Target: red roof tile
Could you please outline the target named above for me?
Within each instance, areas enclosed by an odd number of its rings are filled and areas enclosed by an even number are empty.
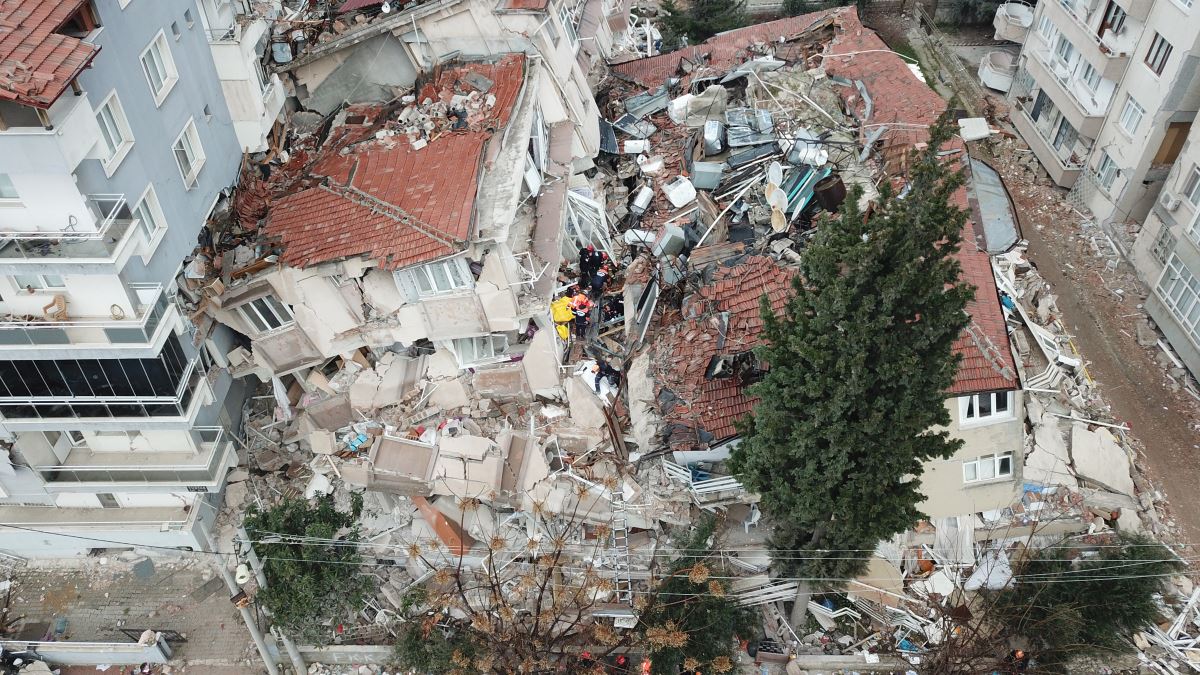
[[[790,293],[790,282],[794,273],[783,268],[770,258],[752,255],[736,266],[717,266],[712,281],[686,300],[683,309],[684,319],[655,341],[656,380],[660,388],[669,390],[677,400],[661,413],[668,422],[710,432],[716,442],[736,435],[735,422],[750,412],[757,400],[745,394],[742,382],[738,377],[706,379],[706,373],[713,356],[745,353],[761,343],[762,320],[759,311],[759,299],[765,294],[776,311],[782,310]],[[720,312],[729,312],[727,326],[721,323]]]
[[[478,130],[456,130],[433,139],[423,149],[415,150],[402,138],[345,145],[361,140],[361,134],[345,126],[339,139],[321,150],[327,155],[314,164],[311,174],[328,178],[329,188],[310,188],[282,198],[271,211],[266,233],[279,236],[285,247],[283,262],[302,267],[364,254],[392,269],[436,259],[460,249],[470,236],[482,156],[490,137],[507,124],[524,80],[524,54],[509,54],[494,64],[472,63],[446,69],[432,85],[433,94],[448,103],[460,78],[473,71],[493,81],[488,93],[497,97],[489,118],[478,124]]]
[[[98,46],[55,32],[84,4],[84,0],[4,0],[0,5],[0,98],[39,108],[49,108],[83,69],[88,66],[99,50]]]
[[[381,5],[384,0],[346,0],[338,9],[338,13],[344,13],[368,7]]]
[[[500,9],[504,10],[519,11],[544,11],[548,4],[548,0],[503,0],[500,4]]]
[[[686,84],[695,71],[684,76],[678,69],[683,60],[700,63],[705,57],[709,66],[718,71],[725,71],[753,57],[747,48],[756,43],[776,42],[793,38],[814,26],[825,18],[843,13],[845,9],[831,9],[777,20],[733,30],[714,36],[701,44],[668,53],[618,64],[611,67],[611,72],[648,88],[655,88],[665,83],[668,78],[680,75]]]
[[[856,11],[851,8],[838,17],[839,31],[826,53],[843,56],[828,56],[823,60],[828,74],[862,82],[872,102],[872,113],[866,125],[894,123],[910,126],[903,128],[889,128],[881,142],[896,153],[907,153],[915,144],[928,140],[927,126],[935,122],[947,107],[945,100],[917,78],[902,58],[890,50],[874,32],[862,26]],[[961,394],[1018,388],[1015,364],[992,270],[989,255],[974,248],[973,223],[969,222],[958,257],[962,268],[962,279],[976,288],[975,298],[966,306],[972,323],[955,342],[955,350],[963,356],[950,393]],[[866,109],[856,88],[842,87],[844,99],[861,115]],[[955,193],[954,201],[965,210],[968,205],[965,187]],[[960,140],[956,139],[945,148],[966,151]],[[875,128],[862,129],[864,136]]]

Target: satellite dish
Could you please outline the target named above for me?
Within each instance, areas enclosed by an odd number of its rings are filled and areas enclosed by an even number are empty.
[[[242,585],[250,581],[251,577],[251,573],[247,564],[243,563],[237,566],[235,574],[235,580],[237,584]]]
[[[393,10],[390,1],[391,0],[385,0],[383,3],[381,8],[383,13],[389,13]]]
[[[782,184],[783,176],[783,169],[779,162],[773,161],[769,166],[767,170],[767,179],[768,183],[778,186]]]

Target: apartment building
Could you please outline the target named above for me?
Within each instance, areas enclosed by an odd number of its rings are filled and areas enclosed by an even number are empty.
[[[1009,94],[1013,123],[1057,185],[1073,188],[1073,196],[1102,223],[1136,221],[1144,218],[1163,186],[1164,178],[1179,154],[1200,103],[1200,88],[1193,83],[1200,53],[1200,20],[1191,0],[1063,0],[1038,4],[1018,62],[1018,71]]]
[[[1182,152],[1168,172],[1160,195],[1153,205],[1135,242],[1132,259],[1139,276],[1152,289],[1145,305],[1146,310],[1166,337],[1185,367],[1195,376],[1200,377],[1200,131],[1192,129],[1183,145]]]
[[[27,556],[65,556],[124,543],[201,548],[220,501],[227,470],[238,463],[230,429],[240,419],[241,389],[210,357],[227,351],[228,330],[198,336],[177,307],[175,280],[182,261],[241,164],[242,148],[226,103],[201,9],[193,0],[7,0],[0,5],[4,26],[0,49],[6,56],[0,75],[0,349],[0,426],[4,447],[0,479],[0,551]]]

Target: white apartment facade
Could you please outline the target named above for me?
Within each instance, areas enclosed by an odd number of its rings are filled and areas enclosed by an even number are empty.
[[[6,95],[0,109],[0,465],[0,551],[32,558],[82,555],[90,549],[144,546],[207,549],[207,531],[218,510],[228,470],[238,463],[232,435],[240,418],[242,388],[212,358],[227,351],[228,330],[199,335],[175,304],[176,274],[208,217],[239,168],[243,148],[226,104],[199,6],[192,0],[23,0],[3,4],[4,22],[12,27],[0,40],[21,44],[31,60],[0,80]]]
[[[1164,178],[1179,154],[1200,103],[1200,89],[1195,84],[1196,67],[1200,62],[1200,11],[1192,0],[1063,0],[1038,4],[1018,62],[1018,70],[1009,96],[1012,122],[1057,185],[1074,188],[1076,199],[1103,223],[1134,221],[1144,218],[1163,186]]]

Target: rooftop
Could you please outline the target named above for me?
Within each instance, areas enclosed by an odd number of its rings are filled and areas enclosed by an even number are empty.
[[[712,435],[706,442],[717,442],[736,435],[735,421],[749,413],[757,400],[745,394],[743,381],[737,373],[730,377],[708,377],[713,357],[743,354],[761,344],[762,319],[759,310],[760,298],[766,293],[774,310],[781,311],[785,305],[794,272],[763,256],[738,256],[717,264],[710,282],[685,300],[682,310],[683,316],[655,342],[654,371],[659,387],[659,400],[664,419],[676,428],[668,430],[669,445],[688,447],[696,445],[696,434],[702,431]]]
[[[349,123],[322,145],[309,173],[324,181],[278,199],[271,211],[266,232],[280,238],[284,246],[283,263],[303,267],[365,254],[390,269],[435,260],[459,250],[471,236],[475,203],[485,147],[495,132],[506,127],[524,81],[525,56],[511,53],[492,63],[468,63],[444,68],[416,92],[418,105],[451,108],[464,104],[462,97],[472,95],[494,103],[489,107],[481,103],[479,110],[468,110],[465,120],[430,133],[429,141],[407,139],[383,130],[370,137],[380,125],[379,120],[356,131]],[[387,110],[377,107],[364,111],[374,116],[386,116]]]
[[[90,64],[100,48],[75,37],[57,33],[85,4],[85,0],[3,0],[0,4],[0,98],[39,108],[49,108],[84,68]]]

